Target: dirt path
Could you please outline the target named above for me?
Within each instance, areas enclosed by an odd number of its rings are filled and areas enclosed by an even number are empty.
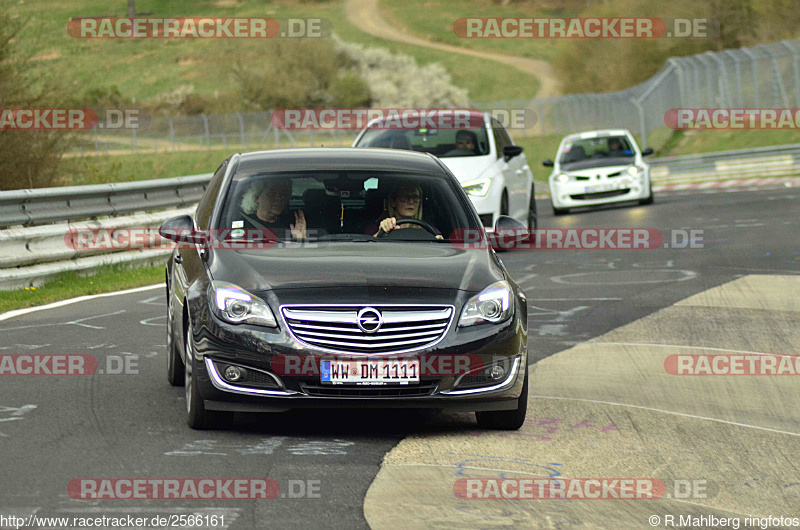
[[[541,60],[511,56],[460,47],[441,43],[431,42],[404,32],[388,23],[380,15],[378,0],[346,0],[346,14],[349,21],[363,31],[377,37],[413,45],[422,46],[446,52],[462,54],[495,61],[510,66],[528,74],[535,76],[540,82],[540,88],[534,97],[539,98],[553,97],[559,95],[558,85],[551,64]]]

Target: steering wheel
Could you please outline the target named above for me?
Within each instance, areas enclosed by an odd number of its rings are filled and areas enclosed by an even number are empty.
[[[428,232],[435,237],[437,235],[435,230],[432,225],[424,221],[412,218],[402,218],[396,220],[396,226],[403,224],[414,224],[420,226]],[[383,229],[379,229],[378,238],[386,237],[390,234],[385,232],[384,233]],[[393,233],[397,230],[392,230]]]

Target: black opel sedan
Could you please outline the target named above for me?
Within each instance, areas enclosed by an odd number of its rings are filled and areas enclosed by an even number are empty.
[[[170,384],[185,387],[188,424],[197,429],[211,427],[234,412],[278,412],[298,408],[335,407],[431,408],[475,412],[478,424],[487,429],[518,429],[525,420],[527,401],[527,310],[525,294],[509,275],[489,244],[474,208],[454,175],[433,155],[389,149],[281,149],[233,155],[217,169],[194,215],[173,218],[161,225],[161,235],[178,243],[167,263],[166,282],[168,306],[167,373]],[[501,217],[497,229],[525,229],[521,222]]]

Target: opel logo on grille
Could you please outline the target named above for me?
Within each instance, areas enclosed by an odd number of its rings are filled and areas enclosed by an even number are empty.
[[[357,315],[357,324],[360,330],[366,333],[376,333],[382,324],[382,318],[379,311],[371,307],[367,307],[360,310]]]

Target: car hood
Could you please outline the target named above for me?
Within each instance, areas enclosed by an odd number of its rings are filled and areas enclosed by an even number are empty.
[[[249,291],[338,287],[397,287],[455,289],[469,291],[479,291],[494,282],[505,278],[502,269],[491,251],[484,249],[461,249],[446,243],[366,242],[359,243],[341,242],[313,242],[314,248],[292,248],[281,246],[263,250],[244,250],[220,249],[211,251],[208,264],[212,279],[234,283]]]
[[[457,178],[462,184],[480,177],[496,163],[497,159],[489,155],[484,156],[448,157],[440,159]]]

